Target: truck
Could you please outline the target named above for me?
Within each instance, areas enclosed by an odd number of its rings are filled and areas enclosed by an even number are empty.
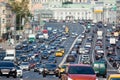
[[[29,34],[28,37],[29,42],[33,42],[37,39],[36,38],[35,34]]]
[[[44,39],[48,39],[49,38],[48,31],[49,30],[44,29],[42,32],[44,36]]]
[[[6,51],[6,55],[3,60],[8,61],[16,61],[16,56],[15,58],[16,54],[15,51],[16,53],[15,49],[7,49]]]
[[[110,38],[110,44],[115,45],[116,43],[116,39],[114,38]]]

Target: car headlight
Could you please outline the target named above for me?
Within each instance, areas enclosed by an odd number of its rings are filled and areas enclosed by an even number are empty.
[[[69,77],[68,78],[68,79],[69,80],[74,80]]]
[[[15,71],[17,69],[13,68],[12,71]]]
[[[47,69],[43,69],[46,71],[47,71]]]
[[[98,80],[98,78],[95,79]]]

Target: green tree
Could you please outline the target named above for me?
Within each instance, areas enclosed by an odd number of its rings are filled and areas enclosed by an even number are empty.
[[[33,17],[32,16],[30,12],[28,7],[29,1],[30,0],[24,0],[18,1],[14,0],[10,0],[9,3],[12,8],[12,10],[16,15],[16,26],[17,24],[16,28],[20,28],[18,29],[19,31],[22,27],[21,22],[22,22],[22,18],[26,19],[25,20],[25,23],[29,21],[29,17]]]

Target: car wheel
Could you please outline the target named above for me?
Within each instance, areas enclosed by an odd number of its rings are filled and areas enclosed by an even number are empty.
[[[20,76],[21,79],[23,76]]]
[[[7,78],[9,78],[9,75],[7,75]]]
[[[43,74],[43,77],[46,77],[46,74]]]
[[[106,75],[103,75],[103,78],[106,78]]]
[[[13,76],[15,79],[17,77],[15,73]]]

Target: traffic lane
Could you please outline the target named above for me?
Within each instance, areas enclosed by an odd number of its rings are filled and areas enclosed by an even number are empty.
[[[70,48],[72,44],[75,39],[70,37],[65,41],[66,42],[62,45],[65,47],[65,52],[63,56],[61,57],[57,57],[57,64],[58,66],[63,59],[65,55],[66,55]]]
[[[23,79],[30,79],[28,78],[37,79],[38,78],[48,80],[58,80],[58,77],[56,77],[53,75],[49,75],[45,78],[43,78],[43,77],[40,73],[40,75],[36,72],[31,71],[27,71],[23,73],[24,77],[23,75]],[[67,53],[74,40],[74,39],[70,37],[64,42],[63,46],[65,46],[66,52]],[[62,60],[64,56],[62,57],[57,57],[57,63],[55,64],[59,65],[59,64]],[[54,54],[53,53],[53,55],[54,55]]]
[[[61,26],[65,25],[69,27],[70,31],[70,32],[74,32],[79,33],[83,31],[85,29],[78,23],[63,23],[59,22],[55,23],[51,22],[49,22],[45,24],[45,27],[53,27],[53,29],[59,29],[57,28],[61,29],[65,29]]]
[[[39,72],[30,71],[26,71],[24,72],[23,73],[23,78],[21,79],[26,80],[26,79],[29,80],[38,80],[36,79],[45,80],[58,80],[58,77],[55,77],[55,75],[48,75],[45,77],[41,76],[43,75],[38,73]]]

